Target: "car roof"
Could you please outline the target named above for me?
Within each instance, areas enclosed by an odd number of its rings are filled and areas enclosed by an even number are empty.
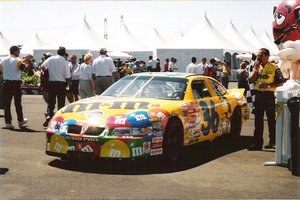
[[[191,73],[175,72],[144,72],[140,73],[136,73],[131,75],[132,76],[150,76],[167,77],[175,77],[180,78],[197,77],[203,77],[207,78],[207,76],[201,75],[196,75]]]

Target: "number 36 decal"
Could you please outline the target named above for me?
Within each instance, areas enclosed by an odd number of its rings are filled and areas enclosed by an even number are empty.
[[[210,106],[208,106],[206,102],[202,101],[199,102],[200,107],[203,112],[203,118],[204,122],[201,127],[201,131],[205,136],[209,134],[210,130],[212,130],[214,134],[215,133],[217,132],[219,123],[219,116],[217,112],[215,110],[215,104],[211,99],[210,102]]]

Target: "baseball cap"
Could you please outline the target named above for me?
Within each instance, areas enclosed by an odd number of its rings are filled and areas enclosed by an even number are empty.
[[[51,54],[53,53],[47,52],[43,54],[45,57],[49,57],[53,55]]]
[[[100,51],[100,53],[106,53],[107,52],[106,48],[101,48]]]
[[[11,52],[20,50],[22,48],[19,46],[14,45],[10,47],[9,51]]]

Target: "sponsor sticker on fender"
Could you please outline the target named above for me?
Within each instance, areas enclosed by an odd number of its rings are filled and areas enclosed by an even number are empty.
[[[160,149],[151,149],[151,153],[150,154],[151,156],[160,155],[163,153],[162,148],[158,148]]]
[[[153,137],[152,139],[152,143],[161,143],[163,141],[163,137]]]
[[[143,145],[143,152],[146,153],[150,153],[150,142],[144,142]]]
[[[152,145],[152,149],[155,149],[162,148],[163,144],[161,143],[155,143],[153,144]]]

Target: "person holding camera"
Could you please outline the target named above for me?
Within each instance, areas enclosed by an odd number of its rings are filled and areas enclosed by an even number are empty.
[[[21,77],[21,72],[27,70],[27,66],[24,61],[19,58],[21,48],[18,46],[11,46],[9,51],[11,53],[0,62],[0,70],[3,74],[3,84],[4,106],[4,114],[6,126],[7,129],[14,129],[14,126],[12,125],[11,104],[12,98],[14,98],[15,107],[17,115],[18,124],[20,128],[24,127],[29,120],[23,117],[22,104],[21,105],[22,100],[21,85],[22,82]]]
[[[284,79],[280,69],[275,63],[269,62],[269,58],[270,54],[269,50],[265,48],[261,48],[258,53],[257,58],[254,64],[254,71],[250,78],[255,84],[256,93],[255,98],[255,125],[254,136],[255,142],[247,149],[251,151],[254,150],[262,150],[263,144],[264,117],[265,110],[268,121],[269,133],[269,142],[264,148],[266,149],[275,148],[275,133],[276,125],[275,118],[275,99],[274,92],[277,87],[283,85]]]

